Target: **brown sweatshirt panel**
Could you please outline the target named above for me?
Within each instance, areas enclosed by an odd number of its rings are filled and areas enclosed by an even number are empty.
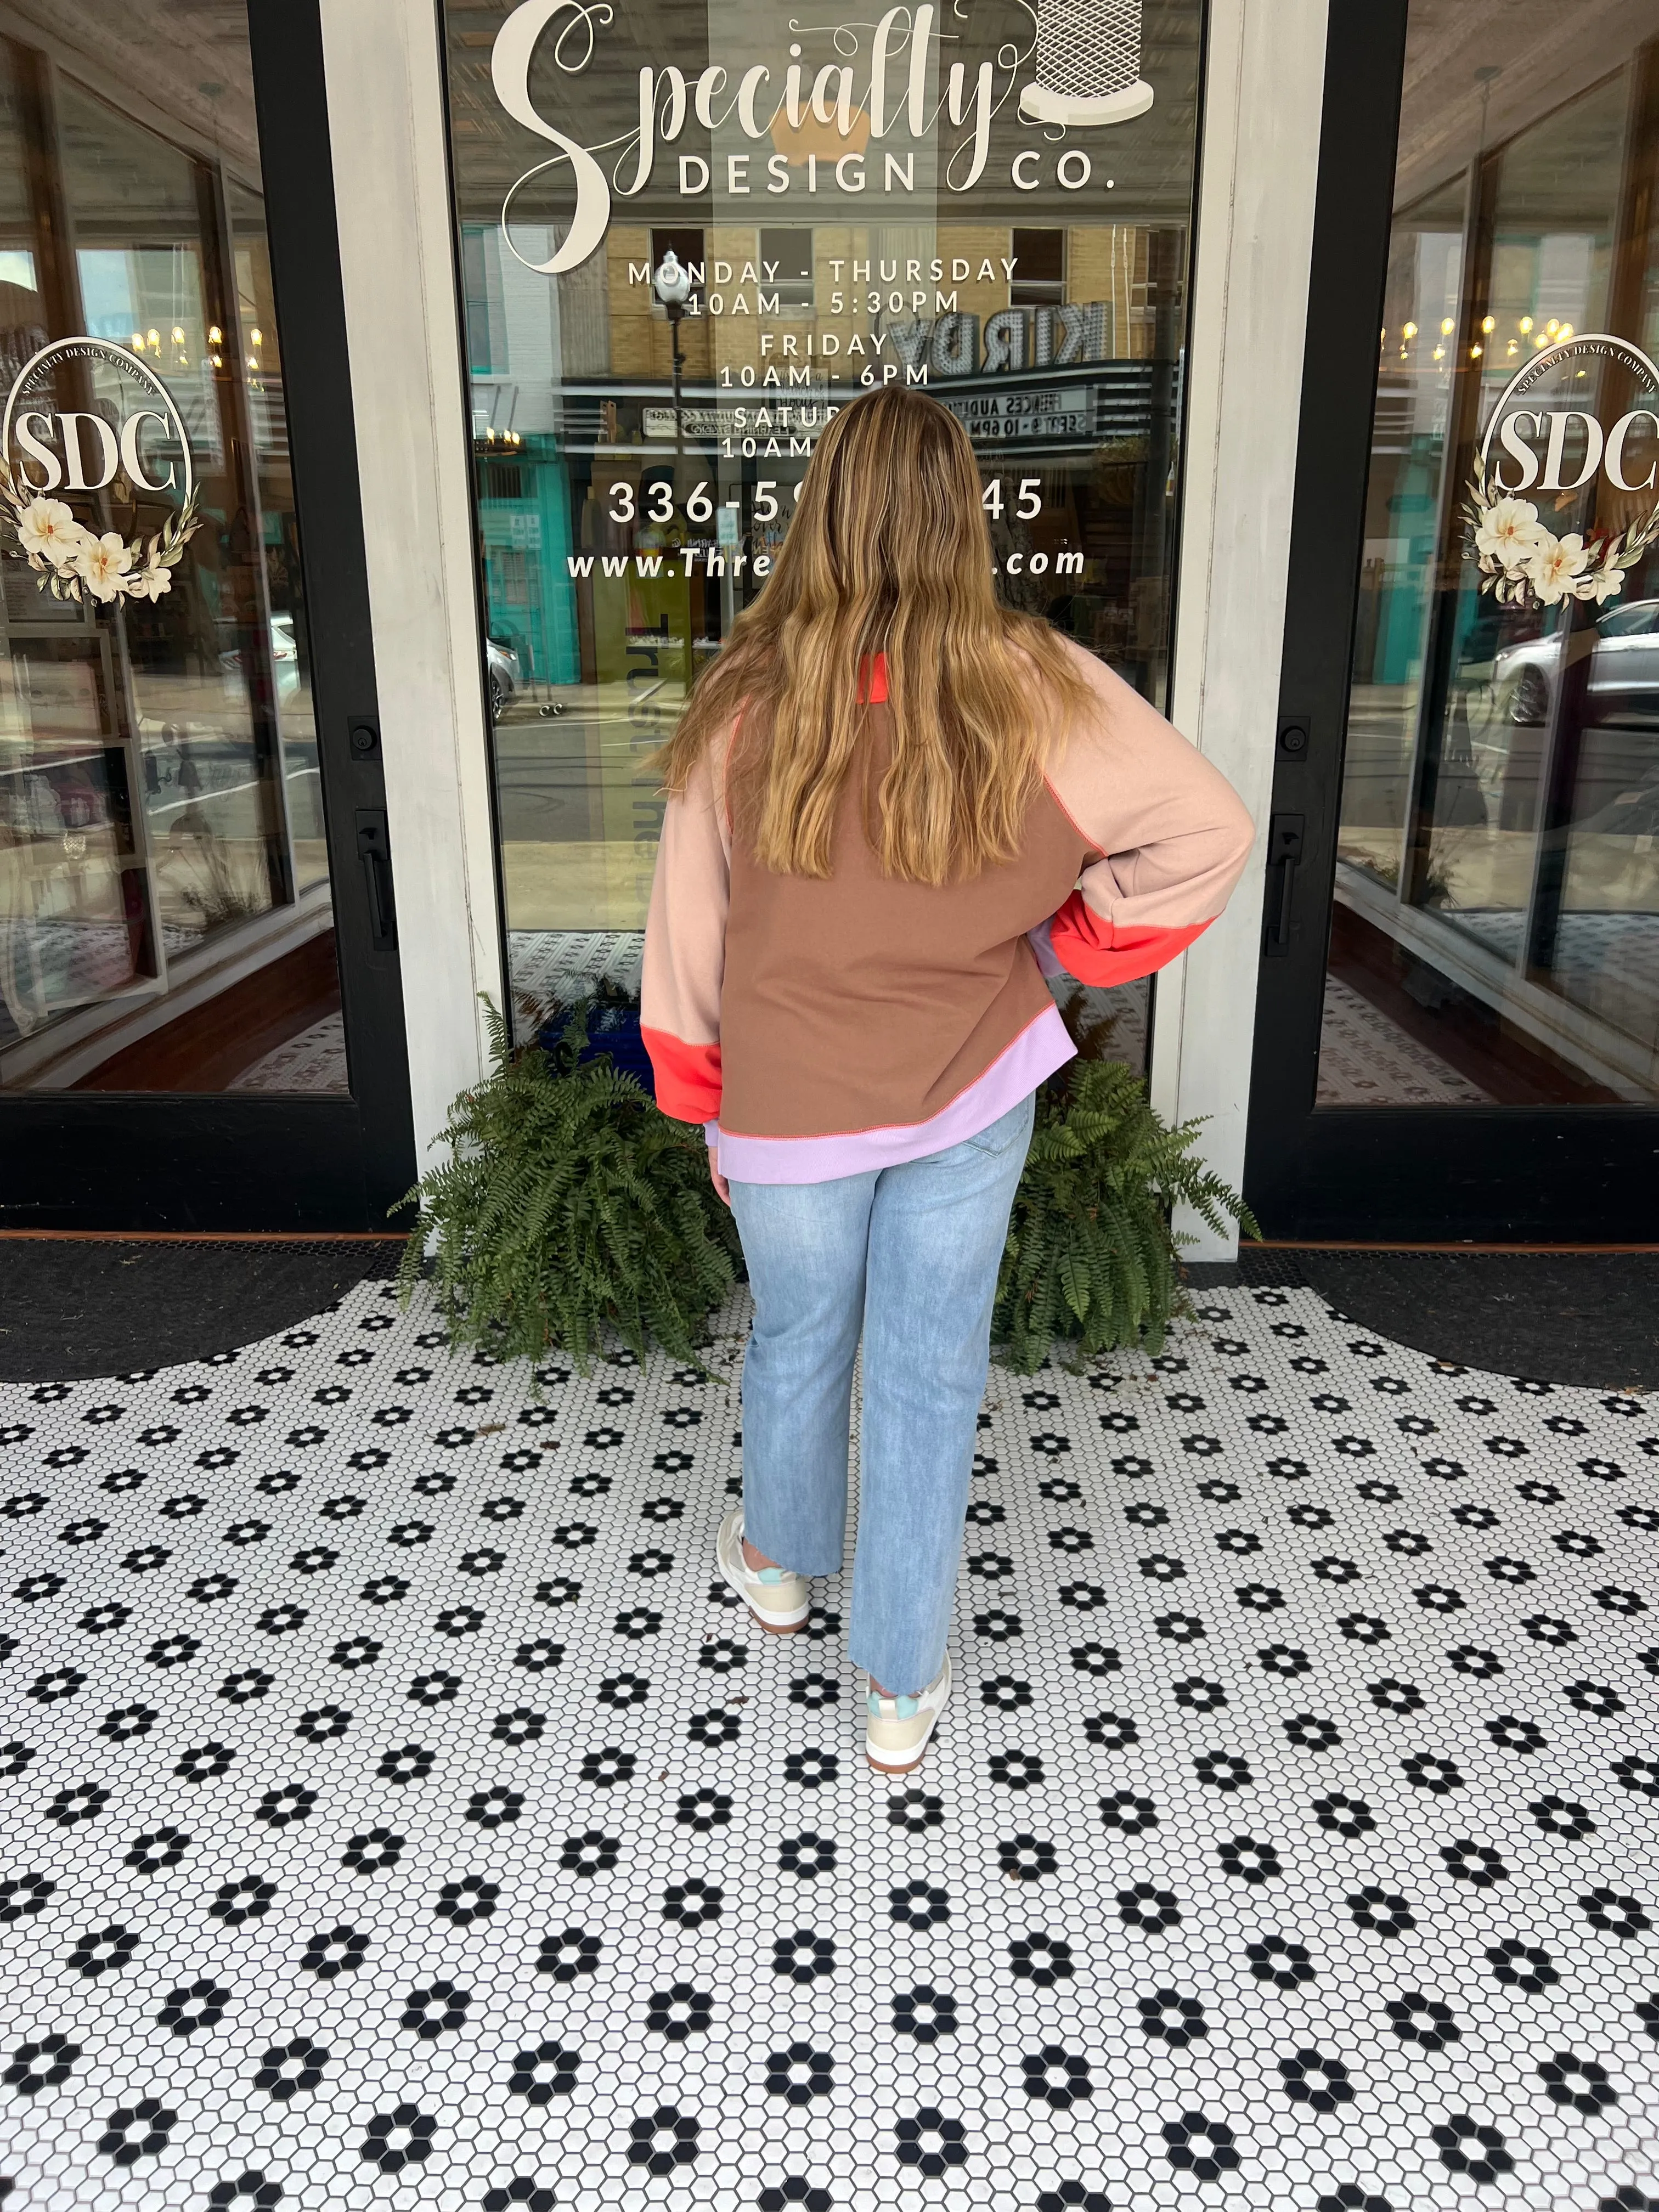
[[[1033,803],[1016,858],[967,882],[934,887],[885,877],[864,829],[861,777],[854,772],[842,795],[828,879],[778,875],[760,867],[741,836],[733,836],[720,1023],[723,1085],[720,1126],[730,1133],[770,1137],[818,1136],[916,1123],[930,1119],[981,1075],[1052,1001],[1024,935],[1061,906],[1094,851],[1044,788]],[[889,709],[870,708],[872,773],[878,774],[891,742]]]

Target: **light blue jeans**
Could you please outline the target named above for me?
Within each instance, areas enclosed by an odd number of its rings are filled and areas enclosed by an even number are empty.
[[[1034,1100],[1029,1097],[973,1139],[913,1162],[825,1182],[801,1184],[729,1183],[756,1307],[742,1376],[744,1536],[757,1549],[786,1569],[812,1577],[838,1572],[844,1562],[851,1388],[860,1332],[864,1344],[860,1504],[848,1644],[850,1656],[892,1695],[913,1696],[933,1680],[943,1663],[957,1574],[979,1412],[987,1380],[990,1317],[1012,1204],[1033,1129]]]

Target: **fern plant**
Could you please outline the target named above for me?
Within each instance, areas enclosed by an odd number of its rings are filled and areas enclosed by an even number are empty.
[[[1127,1066],[1083,1057],[1039,1091],[1033,1141],[1015,1200],[999,1284],[993,1329],[1012,1368],[1028,1374],[1041,1365],[1055,1338],[1074,1341],[1084,1357],[1128,1345],[1161,1352],[1170,1318],[1188,1309],[1179,1279],[1179,1243],[1170,1223],[1170,1207],[1184,1202],[1218,1232],[1231,1216],[1252,1237],[1260,1233],[1243,1199],[1192,1154],[1200,1121],[1168,1127],[1151,1107],[1141,1079]]]
[[[665,1117],[636,1081],[601,1056],[583,1064],[587,1007],[572,1008],[550,1045],[514,1046],[505,1018],[485,1000],[494,1065],[485,1079],[455,1099],[441,1138],[450,1153],[392,1211],[417,1203],[420,1214],[399,1265],[399,1300],[407,1306],[431,1248],[435,1296],[453,1347],[483,1345],[501,1357],[537,1357],[551,1346],[568,1351],[585,1372],[608,1333],[619,1337],[642,1359],[652,1340],[677,1357],[701,1364],[696,1345],[708,1316],[732,1287],[738,1246],[732,1218],[712,1191],[702,1134]]]

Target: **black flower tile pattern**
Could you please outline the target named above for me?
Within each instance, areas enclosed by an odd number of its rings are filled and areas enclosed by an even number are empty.
[[[1215,2204],[1334,2212],[1508,2204],[1611,2212],[1659,2206],[1659,1421],[1646,1400],[1476,1374],[1371,1338],[1305,1289],[1214,1291],[1162,1356],[991,1379],[952,1649],[959,1685],[924,1769],[889,1784],[865,1767],[836,1581],[793,1640],[763,1637],[714,1578],[712,1538],[741,1469],[734,1395],[668,1361],[605,1360],[589,1378],[447,1356],[431,1316],[368,1282],[301,1328],[182,1369],[0,1390],[0,1765],[8,1793],[0,1852],[0,2194],[24,2205],[554,2207],[985,2205],[1004,2212],[1137,2212]]]

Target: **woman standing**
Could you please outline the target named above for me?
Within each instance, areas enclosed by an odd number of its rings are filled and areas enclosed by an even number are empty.
[[[807,1619],[808,1579],[843,1565],[852,1373],[863,1335],[860,1500],[848,1644],[867,1679],[866,1753],[878,1771],[902,1773],[919,1763],[951,1685],[946,1652],[997,1275],[1040,1084],[1074,1052],[1043,977],[1063,969],[1090,985],[1123,983],[1164,965],[1218,914],[1250,848],[1251,823],[1223,778],[1125,683],[1043,624],[998,606],[976,458],[957,418],[921,392],[883,388],[839,410],[818,441],[775,571],[696,689],[665,757],[668,801],[646,937],[641,1018],[663,1111],[705,1124],[714,1186],[736,1214],[756,1309],[743,1374],[744,1492],[718,1535],[719,1570],[765,1629],[787,1634]]]

